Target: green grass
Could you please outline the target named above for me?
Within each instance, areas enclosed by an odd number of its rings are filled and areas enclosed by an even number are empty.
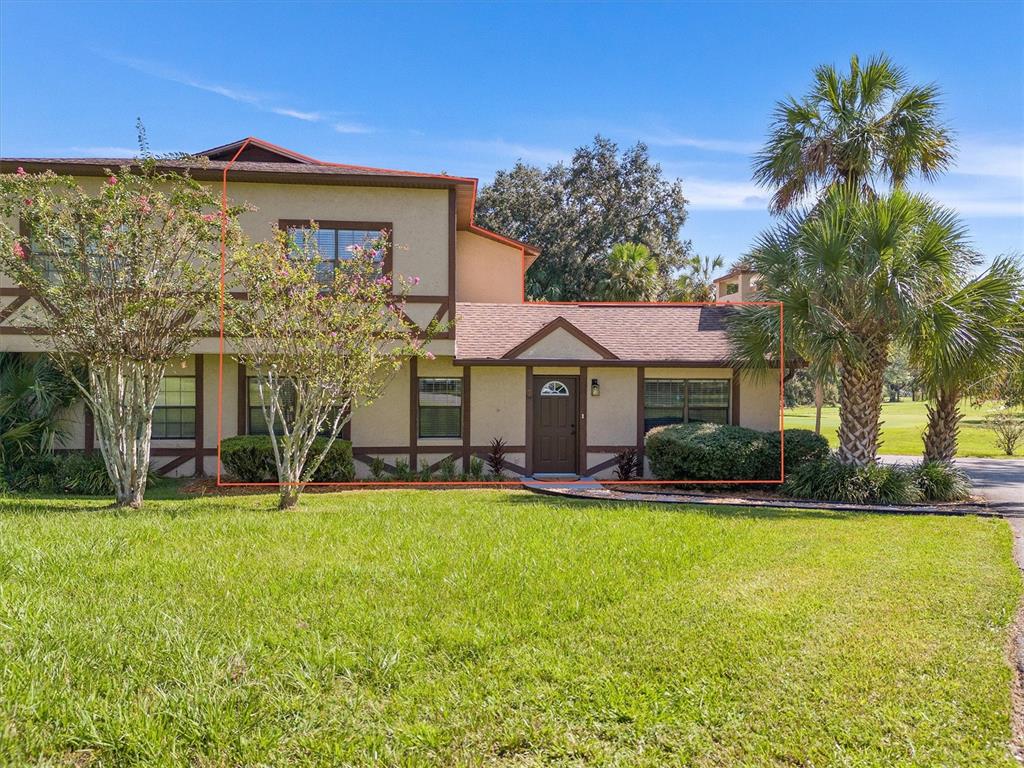
[[[1007,633],[1021,590],[1006,522],[992,519],[685,508],[562,501],[513,491],[396,491],[308,495],[298,511],[277,513],[269,496],[155,500],[140,513],[112,513],[100,501],[0,499],[0,765],[152,766],[323,765],[910,766],[1007,766],[1011,675],[1006,659]]]
[[[922,435],[927,421],[926,402],[905,400],[898,403],[884,403],[882,409],[882,437],[881,452],[885,454],[918,455],[923,451]],[[980,457],[1009,458],[996,446],[994,432],[984,427],[984,418],[998,408],[997,403],[989,403],[978,407],[965,402],[961,406],[964,416],[960,431],[958,457]],[[803,406],[785,410],[785,424],[787,428],[814,429],[815,411],[814,406]],[[822,432],[834,447],[838,444],[837,435],[839,420],[837,407],[829,407],[822,410]],[[1014,457],[1024,457],[1024,445],[1020,445],[1015,452]]]

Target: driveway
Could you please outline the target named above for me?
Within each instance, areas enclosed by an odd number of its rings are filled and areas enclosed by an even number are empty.
[[[984,497],[992,508],[1009,515],[1024,517],[1024,460],[1014,459],[958,458],[954,461],[970,478],[978,494]],[[920,461],[920,456],[905,456],[885,455],[880,457],[884,461],[894,463],[910,463]]]

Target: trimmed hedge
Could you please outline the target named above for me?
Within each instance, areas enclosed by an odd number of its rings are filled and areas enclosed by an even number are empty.
[[[778,479],[781,460],[781,440],[779,432],[761,432],[737,426],[705,423],[664,425],[648,432],[645,441],[646,452],[655,478],[670,480],[765,480]],[[787,474],[808,463],[823,461],[829,452],[827,439],[808,430],[785,430],[785,469]]]
[[[229,437],[221,442],[221,459],[227,472],[241,482],[263,482],[276,480],[277,476],[272,447],[269,436],[250,436]],[[354,480],[355,474],[351,442],[337,438],[312,477],[311,482],[347,482]],[[317,456],[323,449],[326,438],[316,438],[310,456]]]

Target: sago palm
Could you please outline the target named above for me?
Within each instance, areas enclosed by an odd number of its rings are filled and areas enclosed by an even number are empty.
[[[839,461],[864,466],[877,458],[884,372],[891,342],[908,337],[915,323],[936,298],[947,293],[973,263],[963,228],[956,216],[920,196],[897,190],[888,195],[864,199],[857,188],[844,186],[831,189],[810,214],[786,216],[779,225],[760,236],[750,256],[751,266],[762,275],[761,299],[781,302],[784,312],[786,346],[808,361],[816,379],[834,367],[839,371],[840,395]],[[736,364],[761,371],[778,363],[780,332],[777,307],[743,307],[730,322],[730,332]]]
[[[924,435],[924,459],[934,461],[951,461],[957,453],[959,426],[962,416],[959,403],[973,388],[984,387],[987,380],[1021,352],[1021,342],[1017,334],[1024,319],[1024,306],[1021,302],[1024,283],[1020,265],[1010,259],[996,259],[982,275],[965,283],[927,307],[911,331],[909,343],[913,364],[933,403],[928,404],[928,420]]]
[[[928,180],[948,167],[953,158],[953,140],[938,119],[939,91],[935,85],[908,85],[906,73],[883,54],[862,65],[856,56],[852,57],[848,73],[842,73],[831,65],[819,66],[814,73],[814,86],[801,101],[791,97],[777,104],[767,143],[755,158],[754,179],[774,191],[770,206],[776,214],[812,198],[834,185],[851,185],[863,192],[871,192],[877,181],[898,188],[915,173]]]
[[[640,302],[651,301],[657,297],[661,285],[658,264],[645,245],[634,243],[624,243],[614,246],[608,257],[604,277],[598,286],[599,300]]]

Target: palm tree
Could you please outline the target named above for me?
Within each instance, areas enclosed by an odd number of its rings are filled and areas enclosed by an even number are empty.
[[[608,301],[653,301],[659,293],[661,282],[657,261],[652,256],[647,246],[635,243],[623,243],[614,246],[608,257],[604,278],[598,284],[599,300]]]
[[[25,354],[5,352],[0,354],[0,466],[8,462],[51,451],[57,438],[64,435],[63,423],[64,411],[81,397],[72,381],[46,356],[31,357]]]
[[[974,254],[967,248],[964,228],[955,215],[924,198],[901,190],[865,200],[859,188],[847,185],[832,188],[811,213],[787,215],[778,226],[761,235],[750,257],[752,267],[763,276],[760,290],[765,300],[782,302],[786,347],[808,360],[811,374],[821,380],[832,367],[838,368],[840,390],[839,461],[859,467],[874,462],[877,456],[884,371],[892,341],[908,338],[924,312],[953,286],[974,262]],[[729,327],[736,364],[760,371],[779,365],[779,311],[772,307],[744,307],[738,310]]]
[[[935,85],[909,86],[905,72],[884,55],[878,55],[862,67],[857,57],[852,57],[848,74],[842,74],[832,65],[819,66],[814,73],[814,87],[800,102],[791,97],[777,104],[767,144],[754,160],[754,179],[762,185],[774,189],[771,207],[776,214],[819,194],[833,185],[851,185],[870,195],[875,181],[884,180],[897,189],[915,172],[929,180],[947,168],[953,159],[953,142],[947,130],[938,122],[939,92]]]
[[[1022,301],[1024,279],[1020,265],[1007,258],[996,259],[983,274],[936,301],[922,313],[909,338],[912,362],[919,373],[921,381],[935,405],[928,404],[928,421],[924,435],[924,459],[928,461],[951,461],[957,453],[959,425],[961,420],[960,401],[972,388],[983,386],[992,373],[1021,353],[1021,342],[1017,334],[1024,312]]]
[[[671,282],[666,293],[666,300],[676,302],[712,302],[716,299],[713,275],[724,266],[724,259],[719,255],[714,257],[694,255],[689,262],[687,271],[680,274]]]

